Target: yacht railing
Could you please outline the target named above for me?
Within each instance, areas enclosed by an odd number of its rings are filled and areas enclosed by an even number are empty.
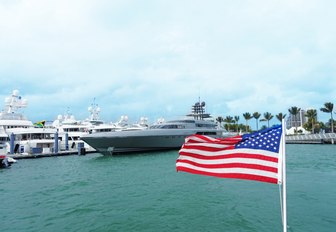
[[[21,114],[17,114],[13,113],[15,114],[5,113],[1,113],[0,115],[0,119],[3,120],[27,120],[27,118]]]

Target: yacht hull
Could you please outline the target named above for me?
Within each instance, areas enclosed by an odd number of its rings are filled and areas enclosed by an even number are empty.
[[[211,135],[214,137],[222,137],[222,132],[215,130],[204,131],[200,132],[196,130],[183,130],[179,129],[173,130],[162,130],[159,129],[155,130],[124,131],[115,132],[101,133],[87,135],[83,136],[82,139],[87,143],[98,151],[103,154],[121,153],[138,152],[153,151],[166,150],[179,149],[183,144],[187,136],[198,133]]]

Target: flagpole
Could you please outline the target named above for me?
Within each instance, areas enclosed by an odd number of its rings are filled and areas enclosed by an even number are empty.
[[[285,140],[286,132],[285,121],[286,120],[282,119],[282,136],[283,134],[282,145],[283,149],[282,150],[282,187],[283,203],[283,207],[282,205],[283,211],[283,232],[287,232],[287,206],[286,187],[286,150],[285,148],[286,144]]]

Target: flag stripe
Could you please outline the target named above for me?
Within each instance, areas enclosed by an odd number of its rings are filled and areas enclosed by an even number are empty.
[[[207,168],[194,166],[190,164],[181,162],[180,162],[175,166],[180,167],[182,167],[193,168],[201,171],[217,173],[240,173],[247,174],[262,175],[270,177],[276,177],[276,173],[266,171],[262,170],[252,169],[236,167],[237,168]]]
[[[189,164],[195,166],[193,167],[210,168],[214,169],[229,168],[236,168],[253,169],[266,171],[270,172],[277,173],[277,168],[272,167],[258,164],[246,163],[241,162],[219,163],[211,164],[199,163],[189,160],[178,160],[178,162],[185,164]]]
[[[206,159],[214,159],[235,158],[251,158],[268,161],[274,162],[278,163],[278,159],[276,155],[272,154],[263,154],[253,153],[249,151],[246,151],[250,153],[238,152],[226,152],[226,154],[221,152],[214,152],[210,153],[202,151],[189,149],[191,150],[183,149],[181,149],[180,152],[181,155],[187,155],[195,158]]]
[[[234,146],[232,145],[224,145],[218,144],[204,143],[202,143],[197,144],[187,144],[182,147],[183,150],[183,148],[188,149],[196,149],[200,150],[216,152],[217,151],[221,151],[225,150],[234,149]]]
[[[211,165],[220,164],[218,165],[235,163],[248,164],[266,166],[277,169],[278,168],[278,164],[277,163],[263,160],[244,158],[234,158],[214,159],[201,159],[188,156],[180,155],[177,161],[178,162],[189,162],[187,161],[193,162],[198,165]]]
[[[241,136],[237,136],[233,137],[220,139],[218,138],[214,138],[206,136],[200,135],[193,135],[186,138],[185,143],[207,143],[207,142],[211,143],[222,144],[232,145],[242,140],[242,138]]]
[[[188,172],[194,174],[204,175],[216,177],[225,178],[232,178],[239,179],[252,180],[259,181],[276,184],[277,182],[277,177],[271,177],[253,174],[241,173],[218,173],[210,171],[206,171],[193,168],[189,168],[184,166],[181,166],[177,169],[180,171]]]

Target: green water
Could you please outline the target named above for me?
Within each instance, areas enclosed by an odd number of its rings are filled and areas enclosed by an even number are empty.
[[[9,169],[0,170],[0,194],[1,198],[0,211],[1,220],[0,231],[152,231],[268,231],[282,231],[278,185],[241,180],[223,179],[175,172],[175,163],[178,151],[156,153],[147,153],[132,155],[105,157],[98,154],[90,154],[83,156],[52,157],[38,159],[20,160]],[[288,217],[289,231],[317,232],[336,231],[336,145],[287,145],[287,169]]]

